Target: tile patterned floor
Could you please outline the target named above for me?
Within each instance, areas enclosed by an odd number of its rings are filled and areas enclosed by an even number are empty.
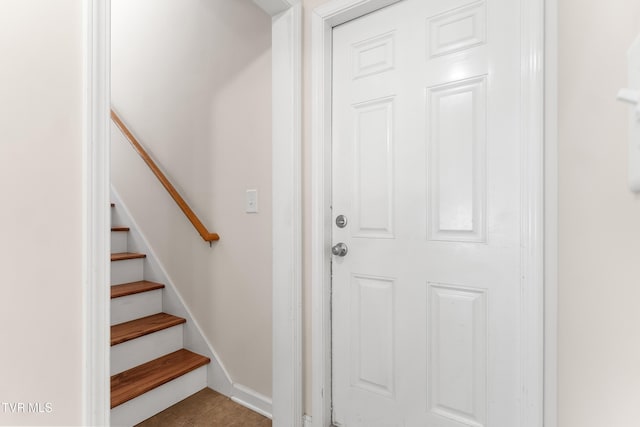
[[[138,427],[241,427],[271,427],[271,420],[244,407],[232,401],[228,398],[206,387],[199,392],[135,426]]]

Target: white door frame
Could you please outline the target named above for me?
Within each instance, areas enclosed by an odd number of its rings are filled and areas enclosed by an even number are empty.
[[[272,17],[272,95],[273,195],[273,259],[273,414],[275,426],[302,426],[302,285],[301,143],[301,45],[302,7],[299,0],[253,0]],[[110,0],[90,0],[84,3],[83,19],[84,67],[83,240],[84,244],[83,275],[84,300],[83,305],[83,358],[84,362],[82,420],[84,425],[109,425],[110,400],[109,349],[109,302],[108,285],[109,281],[110,169],[109,145],[110,113]]]
[[[303,414],[302,331],[302,198],[301,194],[302,134],[301,128],[302,26],[302,6],[299,0],[253,0],[272,16],[272,199],[273,206],[272,239],[272,260],[273,353],[272,417],[274,427],[301,427]]]
[[[522,99],[521,106],[523,125],[521,129],[522,145],[522,201],[523,223],[521,231],[523,244],[522,259],[522,315],[521,373],[523,380],[523,393],[521,397],[522,427],[539,427],[543,425],[544,403],[543,399],[544,353],[544,194],[544,33],[544,0],[521,0],[522,49],[521,68],[523,76],[521,85]],[[312,16],[312,235],[312,315],[313,427],[327,427],[331,425],[331,319],[330,314],[331,276],[330,272],[331,216],[331,90],[332,27],[394,3],[401,0],[334,0],[315,9]]]
[[[109,255],[110,249],[110,214],[109,210],[110,160],[109,134],[110,124],[110,0],[90,0],[83,3],[83,162],[83,358],[84,362],[82,420],[83,425],[96,426],[109,425],[110,397],[109,337],[110,331],[109,289],[110,277]]]

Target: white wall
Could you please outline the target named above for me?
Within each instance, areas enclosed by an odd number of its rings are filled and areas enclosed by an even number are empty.
[[[2,0],[0,6],[0,222],[3,226],[0,249],[0,425],[80,425],[82,413],[82,199],[82,29],[81,0]],[[4,403],[51,403],[49,414],[42,405],[43,413],[12,413]]]
[[[629,192],[626,185],[627,139],[627,107],[614,99],[618,89],[626,85],[626,50],[640,31],[640,3],[636,0],[589,1],[579,0],[559,0],[559,310],[559,427],[636,427],[640,422],[640,197]]]
[[[266,396],[271,396],[272,335],[271,320],[271,18],[249,0],[112,0],[112,105],[155,159],[210,231],[219,233],[222,239],[211,247],[202,240],[172,200],[129,146],[114,143],[112,147],[112,183],[125,202],[235,382],[242,384]],[[245,189],[257,189],[259,193],[259,214],[244,213]]]

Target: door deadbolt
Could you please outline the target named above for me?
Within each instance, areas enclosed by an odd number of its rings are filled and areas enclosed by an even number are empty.
[[[338,215],[336,218],[335,222],[338,228],[344,228],[347,224],[347,217],[344,215]]]

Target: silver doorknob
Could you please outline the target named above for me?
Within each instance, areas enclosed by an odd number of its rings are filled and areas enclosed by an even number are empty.
[[[346,244],[341,242],[333,246],[331,250],[333,255],[341,257],[343,257],[347,254],[348,250],[348,248]]]

